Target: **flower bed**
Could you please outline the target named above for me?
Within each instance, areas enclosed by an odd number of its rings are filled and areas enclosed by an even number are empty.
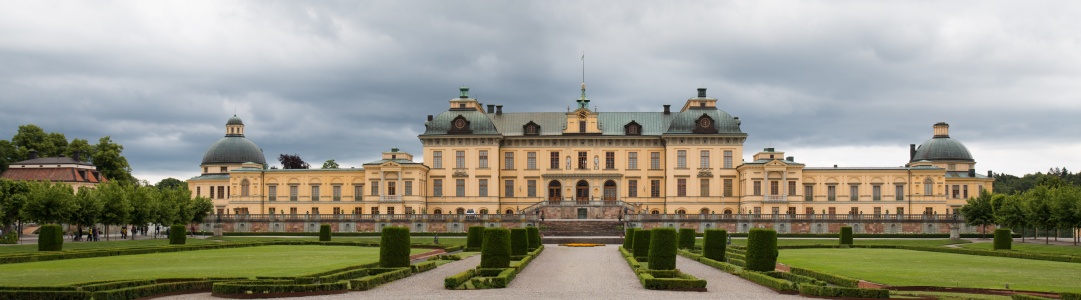
[[[594,247],[605,246],[605,244],[587,243],[567,243],[563,244],[559,244],[559,246],[572,247]]]

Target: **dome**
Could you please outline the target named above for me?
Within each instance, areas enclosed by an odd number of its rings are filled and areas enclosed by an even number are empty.
[[[715,129],[717,134],[737,134],[742,133],[740,129],[740,121],[724,111],[714,108],[699,108],[695,107],[679,113],[673,118],[666,133],[695,133],[699,126],[702,125]],[[701,124],[701,120],[704,116],[708,117],[711,121],[705,124]]]
[[[233,117],[229,118],[226,125],[244,125],[241,119],[234,115]]]
[[[266,161],[262,151],[255,143],[242,136],[226,136],[211,145],[204,155],[201,165],[214,164],[239,164],[249,162],[265,165]],[[240,120],[234,117],[233,119]]]
[[[911,160],[913,162],[924,160],[931,161],[953,160],[954,161],[975,161],[968,150],[962,143],[947,136],[937,136],[922,143],[917,149]]]

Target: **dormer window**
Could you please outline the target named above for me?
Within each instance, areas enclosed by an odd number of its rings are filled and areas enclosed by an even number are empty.
[[[632,120],[631,122],[625,125],[625,134],[628,135],[641,135],[642,130],[641,125],[636,122]]]
[[[448,134],[470,134],[473,132],[470,128],[470,121],[463,116],[459,115],[451,121],[450,125],[450,129],[448,130]]]
[[[695,122],[695,126],[692,132],[698,134],[714,134],[718,132],[714,125],[714,120],[707,114],[702,114]]]
[[[539,135],[540,130],[540,126],[532,121],[530,121],[530,122],[524,125],[523,128],[523,134],[529,136],[534,136]]]
[[[464,103],[460,103],[459,106],[459,108],[466,108],[466,104]]]

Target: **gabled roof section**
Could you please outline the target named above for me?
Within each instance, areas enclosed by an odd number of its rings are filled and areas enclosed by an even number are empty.
[[[446,135],[451,134],[456,131],[453,126],[455,120],[461,118],[467,120],[468,129],[472,135],[499,134],[492,120],[486,114],[476,110],[448,110],[434,117],[433,120],[425,123],[426,130],[421,136],[434,135]]]

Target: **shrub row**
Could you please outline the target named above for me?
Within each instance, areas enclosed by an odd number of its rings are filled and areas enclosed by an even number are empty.
[[[429,261],[428,262],[424,262],[416,264],[411,265],[412,273],[417,274],[415,273],[420,273],[428,271],[434,269],[438,266],[435,262]]]
[[[773,277],[765,273],[755,271],[748,269],[746,269],[736,275],[743,278],[781,293],[789,293],[798,291],[798,286],[793,282],[783,279]]]
[[[444,287],[447,289],[476,289],[499,288],[505,288],[516,276],[524,268],[543,251],[544,247],[541,244],[536,250],[529,252],[523,256],[521,260],[512,261],[508,261],[507,267],[497,268],[489,268],[484,266],[482,256],[482,265],[477,268],[469,270],[444,278]],[[484,231],[487,238],[489,233],[501,236],[505,235],[509,239],[509,231],[501,228],[495,228]],[[486,237],[484,249],[488,247],[490,242]],[[510,245],[506,245],[508,254]],[[504,239],[505,242],[509,244],[509,240]]]
[[[532,251],[541,247],[542,241],[541,237],[539,233],[539,228],[531,226],[527,227],[528,239],[528,246],[529,250],[527,251]]]
[[[273,242],[252,242],[250,243],[233,243],[166,246],[138,247],[105,249],[98,249],[80,250],[57,252],[35,252],[0,255],[0,264],[32,262],[82,258],[142,254],[173,252],[216,249],[273,245],[278,244]]]
[[[873,289],[851,288],[805,284],[800,284],[798,288],[801,295],[816,297],[831,297],[854,298],[889,298],[889,290],[883,289]]]
[[[468,228],[468,233],[467,237],[466,248],[470,251],[479,251],[482,245],[484,236],[484,226],[472,226]]]
[[[392,281],[411,276],[413,274],[412,267],[405,267],[401,268],[374,268],[369,271],[372,275],[370,275],[348,281],[349,285],[352,290],[357,290],[364,291]]]
[[[445,278],[444,281],[444,289],[455,289],[471,279],[476,276],[476,269],[470,269],[465,271]]]
[[[1049,298],[1036,296],[1026,294],[1022,294],[1018,293],[1019,294],[1013,294],[1010,299],[1015,300],[1050,300],[1053,298]]]
[[[251,280],[247,281],[217,282],[212,285],[212,295],[216,296],[231,295],[254,294],[279,293],[301,293],[320,292],[343,291],[348,289],[349,282],[344,281],[314,284],[290,284],[271,281]]]
[[[0,290],[0,300],[89,300],[91,296],[91,292],[81,291],[10,291]]]
[[[319,232],[224,232],[223,236],[288,236],[292,237],[297,236],[318,236]],[[468,233],[460,232],[414,232],[410,234],[413,237],[428,237],[432,236],[459,237],[466,237]],[[381,232],[332,232],[332,236],[347,237],[377,237],[381,236]]]
[[[734,275],[742,272],[743,268],[737,265],[729,263],[722,262],[702,257],[698,261],[704,264],[721,270]]]
[[[1081,293],[1061,293],[1060,295],[1060,299],[1063,300],[1081,300]]]
[[[623,246],[621,246],[625,249],[634,249],[632,248],[633,242],[633,237],[636,230],[635,228],[631,228],[629,227],[625,229],[625,232]]]
[[[823,286],[828,284],[826,282],[809,277],[795,274],[788,272],[770,271],[772,272],[766,272],[766,274],[772,277],[787,280],[792,282],[796,284],[807,284]]]
[[[853,233],[853,238],[875,238],[879,239],[886,238],[923,238],[927,239],[938,238],[950,238],[950,234],[935,234],[913,233]],[[838,233],[780,233],[777,237],[786,238],[821,238],[826,239],[838,237]],[[985,238],[989,235],[976,233],[961,233],[960,238]],[[729,233],[733,237],[747,237],[749,233]],[[1012,238],[1021,238],[1020,233],[1013,233]],[[703,236],[703,233],[699,233],[698,236]]]
[[[178,292],[211,290],[213,281],[188,281],[186,282],[174,282],[160,283],[109,290],[93,292],[92,296],[94,300],[120,300],[146,298],[151,296]]]
[[[746,261],[744,260],[732,258],[731,257],[727,259],[728,261],[728,263],[744,268],[746,267]]]
[[[92,292],[125,288],[154,284],[156,282],[153,280],[123,280],[121,281],[115,281],[96,283],[81,285],[80,288],[82,290]]]
[[[640,280],[644,288],[654,290],[704,290],[708,282],[677,270],[672,274],[664,273],[653,270],[649,270],[649,272],[637,272]]]
[[[794,267],[790,267],[790,272],[794,274],[814,278],[825,282],[843,287],[854,288],[858,287],[859,280],[847,277],[814,271],[806,269]]]

